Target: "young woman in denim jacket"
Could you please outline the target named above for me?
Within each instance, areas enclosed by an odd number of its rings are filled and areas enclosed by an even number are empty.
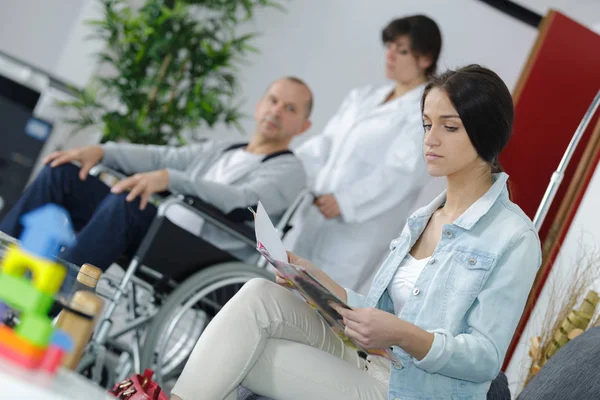
[[[344,344],[310,307],[286,288],[265,280],[251,280],[226,305],[205,330],[172,392],[173,399],[194,400],[236,399],[238,385],[242,384],[256,393],[280,400],[311,399],[389,399],[466,400],[485,399],[490,383],[498,374],[541,260],[540,243],[532,222],[509,198],[506,173],[501,172],[496,160],[511,135],[514,111],[510,91],[494,72],[475,64],[442,75],[427,85],[423,97],[424,153],[430,175],[447,177],[447,190],[429,205],[415,212],[409,219],[399,238],[392,242],[390,255],[380,268],[366,297],[344,289],[308,261],[289,254],[290,262],[303,266],[355,309],[339,311],[344,318],[346,334],[368,349],[391,348],[402,362],[394,365],[380,357],[361,358],[354,349]]]

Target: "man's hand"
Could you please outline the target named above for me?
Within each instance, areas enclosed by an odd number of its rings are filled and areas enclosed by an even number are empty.
[[[168,171],[164,169],[145,173],[136,174],[120,181],[112,187],[111,192],[116,194],[121,193],[126,190],[131,189],[126,199],[129,203],[134,200],[140,195],[140,210],[144,210],[152,193],[158,193],[167,190],[169,181]]]
[[[85,180],[91,168],[101,160],[104,154],[103,149],[99,146],[88,146],[74,149],[66,151],[56,151],[44,158],[43,163],[46,164],[50,163],[51,168],[67,163],[75,161],[79,162],[81,165],[79,176],[81,180]]]
[[[332,306],[343,318],[343,322],[346,327],[345,334],[350,338],[368,350],[377,349],[384,349],[398,344],[398,338],[402,331],[402,326],[406,323],[393,314],[374,308],[360,308],[352,310],[343,308],[332,304]]]
[[[325,194],[327,195],[322,195],[318,197],[314,200],[314,203],[319,209],[325,218],[330,219],[338,217],[341,213],[336,199],[333,194]]]

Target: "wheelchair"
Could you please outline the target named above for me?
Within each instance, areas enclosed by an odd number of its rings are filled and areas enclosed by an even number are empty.
[[[254,229],[246,223],[234,220],[213,206],[195,197],[173,194],[164,197],[155,196],[152,201],[158,208],[157,214],[135,255],[129,260],[116,261],[126,271],[122,277],[114,277],[107,273],[101,278],[107,289],[97,293],[105,298],[105,308],[98,320],[95,332],[76,370],[106,388],[134,373],[140,373],[144,367],[155,370],[155,380],[164,388],[170,389],[170,385],[179,375],[204,328],[229,299],[249,280],[258,277],[274,280],[273,270],[256,250]],[[174,210],[186,213],[236,238],[247,247],[251,256],[242,260],[204,240],[170,220],[169,215]],[[308,197],[308,192],[303,192],[278,221],[276,227],[282,238],[288,233],[294,216]],[[98,164],[89,173],[94,176],[122,179],[125,175]],[[118,318],[117,307],[126,308],[125,316]]]

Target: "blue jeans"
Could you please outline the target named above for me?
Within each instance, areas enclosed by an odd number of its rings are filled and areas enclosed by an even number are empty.
[[[143,211],[139,209],[139,199],[128,203],[125,199],[126,194],[112,194],[108,186],[95,177],[89,175],[84,182],[78,177],[79,167],[72,164],[66,164],[55,168],[44,167],[35,180],[28,186],[19,200],[0,223],[0,230],[14,237],[19,237],[22,229],[20,217],[32,210],[49,203],[54,203],[63,207],[69,212],[77,238],[76,244],[60,253],[59,257],[76,265],[80,266],[85,263],[89,263],[105,271],[121,254],[134,255],[158,210],[149,203]]]

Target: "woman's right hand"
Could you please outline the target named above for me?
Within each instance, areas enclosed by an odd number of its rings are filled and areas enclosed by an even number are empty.
[[[291,252],[287,251],[288,261],[289,263],[297,266],[311,273],[314,277],[314,273],[319,269],[309,261],[298,256]],[[283,276],[279,270],[275,269],[276,279],[276,283],[289,288],[291,286],[287,279]]]
[[[291,286],[287,279],[282,275],[278,269],[275,269],[275,271],[276,283],[282,286],[290,288]]]
[[[310,261],[300,257],[291,252],[287,251],[286,252],[288,257],[288,261],[289,263],[300,267],[310,273],[313,274],[316,272],[323,272],[311,262]]]
[[[338,284],[323,271],[311,262],[288,251],[287,254],[289,263],[300,267],[309,273],[338,297],[344,301],[348,298],[345,289]],[[287,280],[279,275],[276,278],[278,283],[289,287]]]

